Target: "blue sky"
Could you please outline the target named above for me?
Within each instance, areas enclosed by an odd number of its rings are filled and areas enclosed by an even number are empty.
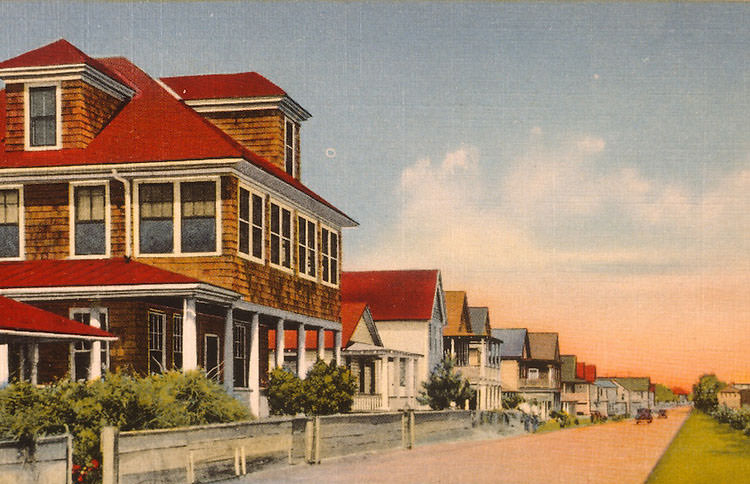
[[[739,4],[449,3],[193,2],[143,3],[0,2],[0,58],[8,58],[63,37],[92,56],[122,55],[154,76],[223,72],[257,71],[278,84],[314,115],[302,128],[303,181],[358,220],[362,226],[345,234],[345,268],[441,267],[448,288],[468,288],[471,304],[490,305],[494,324],[560,330],[569,350],[599,361],[613,371],[638,370],[644,358],[633,358],[632,346],[649,343],[651,328],[665,324],[661,341],[701,354],[707,370],[718,352],[739,356],[748,347],[750,248],[748,207],[750,187],[750,7]],[[656,350],[646,361],[677,362],[686,352]],[[622,330],[628,335],[619,347],[605,336]],[[591,328],[603,329],[601,339],[590,339]],[[746,369],[726,372],[750,380]],[[706,354],[707,334],[713,348]]]

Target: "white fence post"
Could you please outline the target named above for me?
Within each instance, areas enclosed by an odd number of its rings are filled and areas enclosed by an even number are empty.
[[[103,428],[101,434],[102,468],[102,484],[119,484],[119,430],[115,427],[109,426]]]

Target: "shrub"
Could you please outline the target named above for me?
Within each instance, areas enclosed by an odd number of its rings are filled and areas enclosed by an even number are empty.
[[[329,364],[322,360],[317,360],[313,367],[309,370],[305,379],[302,383],[304,394],[303,405],[305,413],[309,415],[327,415],[337,413],[349,412],[353,404],[353,396],[357,387],[357,381],[348,369],[343,366],[337,366],[333,361]]]
[[[272,415],[294,415],[303,411],[304,405],[304,391],[302,385],[302,380],[289,371],[283,368],[276,368],[269,373],[268,400],[269,410]]]
[[[509,394],[503,394],[502,399],[502,405],[504,409],[515,409],[520,404],[526,400],[519,394],[515,393],[511,393]]]
[[[571,424],[571,420],[570,415],[563,411],[558,411],[552,410],[550,416],[556,420],[561,428],[563,428]]]
[[[441,410],[447,408],[453,403],[460,408],[464,401],[473,398],[475,391],[470,388],[468,380],[462,377],[460,373],[455,370],[455,360],[451,358],[444,358],[431,373],[427,381],[422,383],[423,388],[417,398],[420,403],[429,405],[434,410]]]
[[[718,406],[718,402],[717,393],[727,385],[719,380],[714,374],[701,376],[698,383],[693,386],[693,401],[696,408],[705,412],[709,412]]]

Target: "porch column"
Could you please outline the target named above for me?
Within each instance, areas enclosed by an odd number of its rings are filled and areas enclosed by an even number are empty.
[[[276,332],[276,343],[275,362],[277,368],[282,368],[284,361],[284,355],[285,349],[284,345],[285,341],[284,334],[284,322],[285,322],[283,318],[279,318],[277,321]]]
[[[26,365],[26,351],[27,345],[22,343],[23,344],[19,344],[18,350],[19,358],[19,381],[25,381]]]
[[[406,373],[406,377],[407,381],[406,384],[407,388],[408,406],[410,407],[413,405],[415,397],[415,379],[414,381],[415,366],[416,358],[409,358],[407,361]]]
[[[259,416],[260,402],[259,362],[260,355],[259,348],[259,314],[255,313],[252,318],[250,329],[249,364],[248,377],[248,384],[250,391],[250,410],[256,417]]]
[[[38,381],[38,373],[39,351],[39,346],[37,342],[33,342],[30,346],[31,352],[30,359],[31,357],[30,382],[32,385],[36,385]]]
[[[88,380],[94,380],[101,377],[101,368],[102,364],[101,359],[101,348],[102,342],[97,340],[97,341],[92,342],[91,348]],[[99,308],[92,307],[90,313],[90,326],[97,328],[101,328],[101,322]]]
[[[482,339],[480,345],[480,355],[479,353],[480,368],[479,375],[480,379],[485,379],[486,366],[485,361],[488,357],[487,352],[486,340]]]
[[[8,350],[9,346],[8,344],[0,344],[0,387],[6,385],[9,381],[9,354]]]
[[[317,328],[317,358],[324,361],[325,355],[325,330],[322,328]]]
[[[341,331],[334,330],[334,359],[337,366],[341,366],[341,354],[342,336]]]
[[[224,358],[223,383],[225,390],[230,393],[233,391],[234,385],[234,335],[233,312],[233,306],[229,306],[225,314],[224,329],[224,343],[223,354]]]
[[[380,360],[380,379],[379,383],[381,396],[381,408],[385,409],[389,409],[389,392],[390,388],[388,365],[388,356],[383,356]]]
[[[183,331],[183,371],[190,371],[198,368],[197,320],[196,313],[196,300],[193,296],[183,299],[183,313],[182,317]]]
[[[455,358],[456,357],[455,350],[455,342],[454,338],[451,338],[450,343],[450,354],[451,358]]]
[[[306,374],[306,334],[305,327],[304,323],[299,323],[297,330],[297,374],[300,378],[304,378]]]

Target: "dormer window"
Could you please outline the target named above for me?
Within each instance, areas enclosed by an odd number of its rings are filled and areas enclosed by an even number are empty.
[[[26,143],[27,149],[53,149],[60,148],[61,143],[60,122],[60,109],[59,90],[57,85],[27,87],[27,114],[26,118],[27,126]]]
[[[296,141],[298,129],[297,125],[292,121],[286,118],[285,125],[285,171],[290,175],[295,176],[296,164]]]

